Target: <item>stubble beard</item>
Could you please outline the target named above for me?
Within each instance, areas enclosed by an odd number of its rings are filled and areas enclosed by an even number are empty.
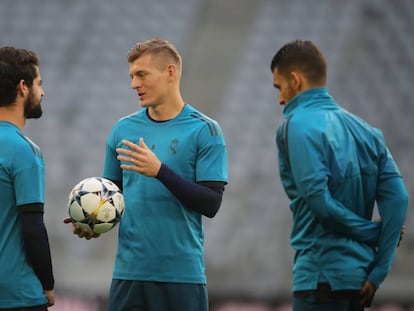
[[[41,103],[41,97],[40,99],[36,99],[31,89],[29,95],[26,101],[24,107],[24,115],[26,119],[37,119],[41,117],[43,112],[42,110]]]

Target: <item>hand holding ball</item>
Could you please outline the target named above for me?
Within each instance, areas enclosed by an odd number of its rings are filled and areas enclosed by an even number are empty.
[[[69,216],[74,224],[88,231],[99,234],[107,232],[114,228],[121,219],[123,215],[125,206],[123,196],[118,187],[111,181],[107,179],[99,177],[91,177],[83,180],[74,186],[69,195],[68,206]]]

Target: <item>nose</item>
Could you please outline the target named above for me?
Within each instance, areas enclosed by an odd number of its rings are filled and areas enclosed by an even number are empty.
[[[140,86],[139,80],[138,79],[134,77],[133,79],[132,77],[131,84],[131,88],[134,89],[138,89]]]
[[[285,104],[285,100],[284,99],[281,95],[282,94],[279,94],[278,99],[279,105],[284,105]]]

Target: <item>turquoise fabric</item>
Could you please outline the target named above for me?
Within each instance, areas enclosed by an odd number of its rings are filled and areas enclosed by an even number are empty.
[[[383,282],[391,267],[408,205],[408,195],[399,171],[386,145],[381,132],[339,106],[329,94],[326,87],[309,89],[299,94],[288,103],[284,110],[285,122],[278,128],[276,141],[279,152],[279,166],[281,179],[285,190],[291,201],[290,207],[294,223],[291,234],[291,243],[296,252],[293,269],[293,291],[315,289],[318,282],[329,282],[333,290],[359,289],[367,279],[377,286]],[[371,221],[376,203],[383,222]]]
[[[47,300],[41,284],[27,260],[23,243],[19,218],[18,205],[34,203],[44,203],[44,161],[39,148],[19,129],[11,123],[0,121],[0,196],[1,200],[0,211],[0,227],[2,232],[0,240],[0,308],[33,306],[46,304]]]
[[[187,104],[178,116],[171,120],[163,122],[155,122],[149,118],[145,109],[122,119],[114,126],[108,138],[105,164],[103,176],[110,179],[123,181],[123,192],[126,206],[124,215],[119,228],[119,239],[113,278],[132,280],[206,284],[203,247],[204,234],[201,214],[185,208],[173,194],[156,178],[147,177],[135,172],[121,170],[120,163],[116,158],[116,148],[123,147],[121,140],[126,139],[138,144],[140,136],[162,162],[186,180],[197,182],[202,181],[220,181],[227,182],[227,154],[223,133],[217,122],[207,117]]]

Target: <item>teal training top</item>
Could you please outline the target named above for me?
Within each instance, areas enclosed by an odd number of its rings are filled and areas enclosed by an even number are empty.
[[[44,161],[39,148],[19,129],[11,123],[0,121],[0,226],[1,230],[0,241],[0,308],[25,307],[46,304],[47,300],[40,282],[27,260],[22,238],[18,207],[20,205],[35,203],[44,203]]]
[[[122,119],[115,124],[107,139],[106,154],[103,176],[113,180],[122,180],[125,203],[125,211],[119,227],[118,247],[113,275],[115,279],[206,284],[203,250],[204,237],[202,215],[183,206],[180,202],[158,179],[144,176],[138,173],[120,169],[120,161],[116,159],[116,148],[124,147],[121,142],[124,138],[137,144],[141,137],[162,162],[186,180],[195,182],[206,181],[218,181],[227,182],[227,156],[226,147],[222,131],[217,122],[205,116],[187,103],[180,114],[173,119],[163,122],[156,122],[150,119],[145,108]]]
[[[408,195],[399,171],[385,143],[381,132],[339,106],[329,94],[327,89],[322,87],[310,89],[295,96],[283,110],[285,120],[278,129],[276,140],[279,152],[279,171],[284,188],[291,201],[290,208],[293,214],[293,226],[291,234],[291,244],[296,252],[293,269],[293,291],[316,289],[318,282],[328,282],[334,290],[360,290],[365,280],[369,281],[378,287],[384,280],[391,267],[408,205]],[[375,204],[377,204],[382,223],[371,221]]]

